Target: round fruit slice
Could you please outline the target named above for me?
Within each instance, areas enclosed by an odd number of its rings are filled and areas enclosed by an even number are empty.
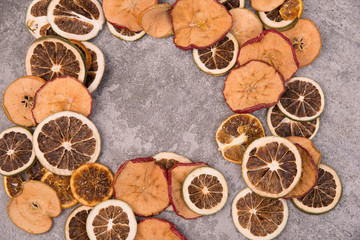
[[[302,77],[293,77],[286,85],[286,89],[284,93],[281,97],[277,105],[279,109],[283,114],[292,119],[298,121],[311,121],[319,117],[323,111],[325,106],[325,99],[324,94],[319,84],[313,80],[308,78]]]
[[[227,182],[225,178],[222,173],[217,170],[213,168],[207,167],[201,167],[194,170],[188,174],[183,183],[182,190],[182,194],[184,201],[189,208],[194,212],[200,215],[208,215],[213,214],[221,210],[225,205],[227,201],[228,195],[228,187]]]
[[[32,44],[28,50],[26,57],[26,74],[41,77],[47,81],[56,77],[69,76],[73,77],[82,82],[85,80],[87,67],[86,66],[86,62],[84,57],[77,47],[68,41],[60,37],[46,36],[38,39]]]
[[[137,224],[135,216],[130,206],[126,203],[122,201],[118,200],[109,200],[102,202],[93,208],[90,212],[86,221],[86,229],[90,240],[107,239],[134,240],[137,230]]]
[[[247,149],[244,155],[242,166],[242,174],[245,182],[250,189],[261,196],[271,198],[279,198],[284,196],[294,189],[294,188],[299,181],[301,176],[302,162],[300,154],[295,145],[285,138],[270,136],[272,137],[263,137],[252,142]]]
[[[167,171],[168,171],[175,165],[179,163],[191,163],[192,161],[185,157],[171,152],[162,152],[153,156],[153,157],[156,161],[156,163],[160,165]]]
[[[25,171],[25,172],[28,176],[27,180],[33,180],[40,181],[42,177],[46,172],[47,171],[40,163],[40,162],[36,159],[32,166]]]
[[[62,111],[71,111],[79,113],[87,117],[91,114],[92,106],[92,96],[88,90],[81,82],[76,79],[72,77],[59,77],[49,81],[40,88],[36,93],[32,113],[36,123],[40,123],[42,121],[47,117],[55,113]]]
[[[84,0],[80,1],[74,0],[52,0],[49,5],[47,9],[47,16],[50,24],[53,30],[59,35],[65,38],[78,40],[83,41],[91,39],[95,37],[99,32],[102,28],[105,20],[100,3],[96,0]]]
[[[137,226],[137,231],[136,235],[135,240],[146,240],[161,239],[165,240],[166,239],[171,240],[186,240],[186,238],[177,230],[175,225],[172,223],[164,219],[150,218],[149,218],[142,220]]]
[[[283,137],[295,136],[304,137],[310,139],[314,138],[318,131],[320,126],[320,119],[316,118],[315,120],[303,122],[295,121],[287,117],[279,110],[277,105],[276,105],[268,109],[267,118],[267,123],[270,131],[273,135]]]
[[[86,62],[87,69],[88,71],[90,67],[92,62],[92,57],[90,53],[83,43],[77,40],[71,39],[68,40],[72,43],[78,48],[85,58]]]
[[[168,191],[168,185],[166,177],[166,170],[159,165],[155,163],[155,159],[151,158],[141,158],[127,161],[122,165],[120,167],[116,175],[113,183],[114,193],[114,198],[127,202],[131,207],[136,215],[145,217],[155,215],[167,208],[170,202]]]
[[[244,8],[245,6],[245,0],[220,0],[219,2],[223,4],[226,8],[228,10],[230,10],[236,8]]]
[[[96,90],[100,83],[102,79],[105,69],[105,59],[104,55],[100,49],[94,44],[89,42],[83,42],[87,49],[89,53],[90,51],[92,61],[87,73],[87,77],[85,82],[84,84],[88,89],[90,93],[91,93]]]
[[[232,19],[226,8],[217,1],[211,0],[177,0],[172,7],[171,15],[174,33],[174,42],[176,46],[184,50],[195,48],[200,49],[210,47],[223,38],[229,31],[232,25]]]
[[[262,197],[253,192],[249,188],[245,188],[237,194],[232,203],[232,218],[235,226],[241,234],[243,234],[246,238],[259,240],[272,239],[279,235],[285,227],[288,219],[288,207],[286,201],[282,199],[270,199]]]
[[[196,64],[202,71],[206,73],[211,75],[218,76],[226,74],[232,68],[236,65],[237,54],[239,50],[239,44],[233,34],[228,33],[225,38],[221,40],[214,45],[210,47],[203,49],[193,49],[193,57]]]
[[[286,31],[282,32],[285,36],[289,38],[295,50],[296,55],[299,62],[299,67],[305,67],[311,63],[319,56],[322,45],[321,36],[319,31],[314,22],[309,19],[299,19],[297,23],[296,23],[294,27]]]
[[[24,181],[23,176],[22,178],[21,174],[17,174],[19,175],[9,176],[3,176],[3,182],[5,191],[8,196],[12,198],[13,197],[14,197],[21,192],[21,188],[22,184]]]
[[[301,17],[303,10],[303,4],[302,0],[286,0],[281,6],[279,12],[281,16],[284,20],[293,20]]]
[[[11,176],[20,173],[28,168],[32,165],[35,160],[35,154],[33,146],[33,137],[30,131],[24,128],[20,127],[12,127],[7,129],[0,133],[0,174],[7,176]]]
[[[171,20],[170,15],[171,6],[168,2],[163,4],[156,4],[149,7],[142,12],[139,16],[139,25],[141,25],[145,32],[151,36],[157,38],[165,38],[171,36],[173,33]]]
[[[224,98],[227,104],[234,113],[250,113],[265,107],[271,107],[277,103],[285,88],[282,75],[273,67],[270,65],[261,61],[250,61],[244,65],[236,68],[231,71],[227,77],[223,91]]]
[[[257,139],[265,136],[263,128],[260,121],[254,116],[250,114],[236,114],[229,117],[224,121],[221,124],[217,130],[216,135],[216,141],[224,159],[228,161],[241,164],[244,152],[251,142]]]
[[[297,144],[304,148],[310,154],[312,159],[316,165],[317,166],[319,166],[321,159],[322,155],[320,151],[315,147],[311,140],[307,139],[307,138],[295,136],[287,137],[292,143]]]
[[[263,24],[266,29],[275,29],[279,31],[284,31],[289,29],[295,25],[298,20],[298,18],[296,18],[293,20],[283,20],[279,13],[279,8],[277,8],[269,12],[258,12],[259,17]]]
[[[74,197],[82,204],[86,206],[93,206],[112,197],[113,193],[112,183],[113,179],[113,175],[110,169],[102,164],[96,163],[89,163],[81,166],[77,168],[71,176],[70,183],[71,191]]]
[[[270,11],[278,7],[282,4],[283,4],[285,0],[251,0],[251,5],[255,10],[260,11]]]
[[[47,8],[51,0],[33,0],[29,6],[27,10],[26,19],[26,25],[28,28],[31,34],[36,38],[37,38],[48,35],[56,35],[56,34],[52,29],[48,21],[47,16]]]
[[[2,106],[5,113],[9,120],[15,124],[28,127],[36,125],[32,115],[31,109],[33,108],[34,102],[35,92],[46,82],[42,78],[33,76],[25,76],[18,79],[11,83],[4,92],[2,100]]]
[[[47,118],[38,125],[34,132],[34,148],[38,159],[43,166],[50,171],[56,174],[69,176],[80,166],[86,163],[91,163],[96,161],[99,155],[101,142],[99,133],[94,124],[87,118],[82,115],[72,112],[66,111],[57,113]]]
[[[140,39],[146,34],[145,31],[133,32],[129,30],[126,28],[121,28],[114,25],[108,22],[107,21],[107,25],[111,34],[118,38],[122,40],[129,41],[135,41]]]
[[[65,226],[65,239],[68,240],[85,240],[89,239],[86,230],[86,221],[89,214],[92,209],[92,207],[84,206],[79,206],[71,212],[66,221]]]
[[[324,164],[320,164],[319,168],[319,172],[318,183],[312,191],[303,197],[296,199],[292,199],[292,202],[302,211],[312,214],[319,214],[327,212],[333,209],[338,203],[341,197],[342,193],[342,187],[340,179],[335,170]]]

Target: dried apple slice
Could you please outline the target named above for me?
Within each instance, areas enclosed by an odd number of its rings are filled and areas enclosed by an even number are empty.
[[[171,6],[168,2],[163,4],[156,4],[149,7],[142,12],[139,16],[139,24],[144,30],[148,34],[153,37],[158,38],[165,38],[171,36],[173,33],[170,14]]]
[[[211,0],[177,0],[174,4],[171,13],[171,15],[174,33],[174,42],[176,46],[184,50],[188,50],[194,48],[200,49],[209,47],[213,45],[224,37],[230,29],[232,25],[232,19],[226,8],[217,1]]]
[[[223,94],[226,102],[232,111],[236,113],[249,113],[265,107],[270,107],[276,104],[278,101],[285,88],[282,75],[273,67],[266,63],[259,61],[251,61],[244,65],[236,68],[231,71],[226,79]]]
[[[186,240],[186,238],[177,230],[175,225],[172,223],[164,219],[152,218],[148,218],[143,220],[137,225],[137,231],[136,235],[135,240],[152,240],[156,239],[169,240]]]
[[[89,214],[92,209],[92,207],[85,206],[81,205],[83,206],[78,207],[71,212],[66,221],[65,226],[65,239],[68,240],[87,240],[89,239],[87,235],[86,228],[86,221]]]
[[[47,8],[51,0],[33,0],[29,6],[27,10],[26,19],[26,25],[28,28],[31,34],[36,38],[37,38],[48,35],[55,35],[57,34],[53,31],[47,18]]]
[[[223,4],[226,8],[228,10],[239,8],[244,8],[245,6],[245,0],[219,0],[219,2]]]
[[[321,153],[315,146],[310,139],[302,137],[296,136],[289,136],[291,137],[287,137],[287,139],[294,143],[299,145],[305,149],[306,149],[309,154],[310,154],[312,159],[317,166],[321,165],[320,164],[321,159],[322,155]]]
[[[145,31],[134,32],[129,30],[126,28],[121,28],[112,24],[108,22],[107,21],[107,25],[111,34],[116,37],[122,40],[127,41],[135,41],[140,39],[146,34]]]
[[[285,0],[251,0],[251,5],[255,10],[260,11],[270,11],[278,7],[282,4],[283,4]]]

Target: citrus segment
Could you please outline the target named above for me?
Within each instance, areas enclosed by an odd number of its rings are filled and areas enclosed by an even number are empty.
[[[107,25],[111,34],[118,38],[122,40],[129,41],[135,41],[140,39],[141,38],[146,34],[145,31],[134,32],[129,30],[126,28],[121,28],[108,22],[107,21]]]
[[[96,90],[100,83],[102,79],[105,69],[105,59],[104,55],[100,49],[94,44],[89,42],[83,42],[91,56],[92,61],[87,72],[87,77],[84,84],[88,89],[90,93],[91,93]]]
[[[228,10],[239,8],[244,8],[245,6],[245,0],[220,0],[219,2],[223,4],[226,8]]]
[[[68,240],[87,240],[89,239],[86,231],[86,222],[88,215],[92,209],[92,207],[84,206],[79,206],[71,212],[67,219],[65,223],[65,239]]]
[[[135,240],[151,240],[155,239],[170,240],[186,240],[186,239],[180,232],[176,230],[176,226],[170,222],[164,219],[150,218],[148,218],[143,220],[138,224],[137,229]]]
[[[170,14],[171,6],[168,2],[163,4],[156,4],[151,6],[143,11],[139,16],[139,23],[146,33],[153,37],[158,38],[164,38],[168,37],[173,34],[172,26],[171,21]]]
[[[168,171],[175,165],[179,163],[191,163],[191,160],[183,156],[179,155],[175,153],[169,152],[162,152],[153,156],[153,157],[156,161],[156,163],[160,165],[167,171]]]
[[[22,182],[23,184],[24,180],[20,173],[19,175],[9,176],[3,176],[3,182],[5,191],[8,196],[11,197],[11,198],[16,196],[21,190]]]
[[[284,20],[293,20],[296,18],[300,18],[302,14],[303,8],[303,4],[302,0],[286,0],[281,6],[279,12],[281,16]]]
[[[291,136],[286,138],[295,144],[298,144],[305,149],[310,154],[312,159],[316,165],[317,166],[319,166],[321,159],[322,155],[320,151],[315,147],[311,140],[303,137],[293,136]]]
[[[56,35],[54,31],[52,29],[48,21],[47,16],[47,8],[51,0],[33,0],[29,6],[27,10],[26,19],[26,25],[32,35],[36,38],[38,38],[47,35]]]
[[[251,5],[255,10],[260,11],[270,11],[278,7],[282,4],[283,4],[285,0],[251,0]]]

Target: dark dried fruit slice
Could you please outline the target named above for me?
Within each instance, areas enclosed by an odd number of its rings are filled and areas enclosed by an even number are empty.
[[[96,163],[89,163],[81,166],[76,169],[71,176],[70,183],[71,191],[74,197],[82,204],[86,206],[93,206],[112,197],[113,193],[112,183],[113,181],[113,175],[110,169],[102,164]]]
[[[217,1],[211,0],[177,0],[174,4],[171,13],[174,35],[174,42],[176,46],[184,50],[195,48],[200,49],[209,47],[213,45],[224,37],[230,29],[232,25],[232,19],[226,8]]]
[[[105,69],[105,59],[104,55],[100,49],[94,44],[89,42],[83,42],[87,49],[90,53],[92,57],[92,61],[87,73],[87,77],[84,84],[88,89],[90,93],[91,93],[96,90],[100,83],[102,79]]]
[[[87,70],[89,70],[90,67],[92,62],[92,57],[90,53],[86,47],[85,47],[84,43],[77,40],[71,39],[69,39],[70,42],[74,44],[83,55],[85,57]]]
[[[46,172],[47,171],[40,163],[40,162],[36,159],[32,166],[25,171],[25,172],[28,176],[27,180],[33,180],[40,181],[42,177]]]
[[[29,6],[27,10],[26,19],[26,25],[28,28],[31,34],[36,38],[37,38],[48,35],[56,35],[56,34],[52,29],[47,18],[47,8],[51,0],[33,0]]]
[[[86,229],[90,240],[109,239],[130,240],[134,240],[137,230],[137,224],[135,216],[130,206],[126,203],[122,201],[118,200],[108,200],[99,204],[92,209],[87,218],[86,223]]]
[[[191,163],[192,161],[185,157],[171,152],[162,152],[153,156],[153,157],[156,161],[156,163],[160,165],[167,171],[168,171],[175,165],[179,163]]]
[[[145,31],[134,32],[129,30],[126,28],[121,28],[114,25],[108,22],[107,21],[107,25],[111,34],[118,38],[122,40],[129,41],[135,41],[140,39],[146,34]]]
[[[251,0],[251,5],[255,10],[260,11],[270,11],[278,7],[282,4],[283,4],[285,0]]]
[[[137,229],[135,240],[152,240],[156,239],[169,240],[186,240],[186,238],[177,230],[175,225],[172,223],[164,219],[150,218],[148,218],[143,220],[138,224]]]
[[[232,70],[227,77],[223,92],[224,97],[227,104],[234,113],[250,113],[265,107],[270,107],[276,104],[278,101],[285,88],[282,75],[273,67],[266,63],[259,61],[251,61],[246,64]]]
[[[288,219],[288,207],[286,201],[283,199],[270,199],[262,197],[253,192],[249,188],[245,188],[237,194],[232,203],[232,218],[235,226],[241,234],[250,239],[273,239],[281,233],[285,227]]]
[[[8,196],[12,198],[13,197],[15,197],[21,190],[22,182],[23,184],[24,180],[20,173],[19,175],[9,176],[3,176],[3,182],[5,191]]]
[[[239,8],[244,8],[245,6],[245,0],[219,0],[219,2],[223,4],[226,8],[228,10]]]
[[[54,173],[60,175],[71,175],[75,169],[84,164],[87,163],[95,162],[99,155],[101,142],[99,133],[94,124],[87,118],[80,114],[72,112],[60,112],[49,117],[39,124],[34,133],[34,148],[38,159],[45,168]]]
[[[171,6],[168,2],[163,4],[156,4],[149,7],[142,12],[139,16],[139,24],[144,30],[148,34],[153,37],[158,38],[165,38],[171,36],[173,33],[171,19],[170,14]]]
[[[281,6],[279,12],[281,16],[284,20],[293,20],[301,17],[303,10],[303,4],[302,0],[285,0],[285,1]]]
[[[166,177],[166,170],[162,167],[154,162],[156,160],[150,157],[148,158],[140,158],[126,161],[125,163],[121,165],[116,175],[113,183],[114,191],[114,198],[124,201],[130,205],[136,215],[145,217],[155,215],[164,210],[170,203],[168,191],[168,185]]]
[[[84,206],[79,206],[71,212],[66,221],[65,226],[65,239],[68,240],[87,240],[89,239],[86,231],[86,221],[89,214],[92,209],[92,207]]]
[[[301,178],[302,162],[300,154],[295,145],[285,138],[270,136],[272,137],[263,137],[252,142],[247,149],[244,155],[242,166],[242,174],[245,182],[250,189],[261,196],[271,198],[280,198],[292,191]]]
[[[28,127],[36,125],[32,115],[31,109],[33,108],[34,102],[35,92],[46,82],[42,78],[33,76],[25,76],[18,79],[11,83],[4,92],[2,100],[2,106],[5,113],[9,120],[15,124]]]
[[[299,144],[302,147],[307,150],[307,151],[311,156],[312,159],[316,165],[317,166],[321,165],[320,164],[321,159],[322,155],[320,151],[315,147],[311,140],[303,137],[293,136],[289,137],[286,138],[295,144]]]

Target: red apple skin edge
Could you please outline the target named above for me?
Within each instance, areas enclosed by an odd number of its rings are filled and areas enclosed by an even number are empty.
[[[176,225],[175,225],[169,221],[165,219],[156,218],[150,217],[151,218],[147,218],[143,220],[138,223],[139,224],[148,220],[156,219],[156,220],[167,223],[172,227],[170,228],[172,232],[182,240],[187,240],[187,238],[183,235],[176,229]]]

